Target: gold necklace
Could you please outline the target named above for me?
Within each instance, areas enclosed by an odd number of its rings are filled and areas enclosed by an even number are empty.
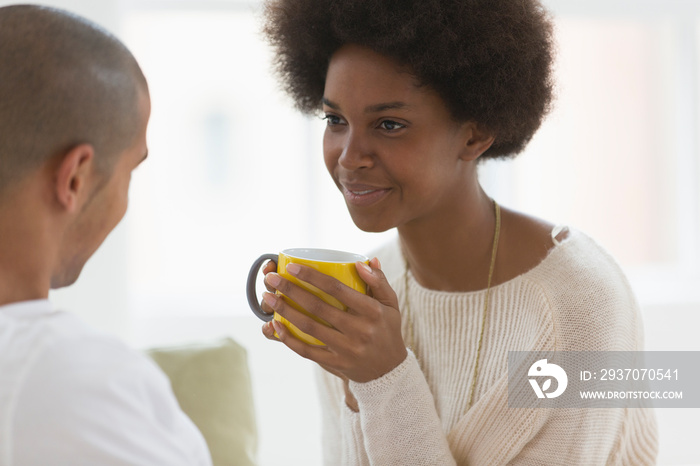
[[[486,292],[479,337],[478,342],[476,360],[466,410],[470,409],[473,399],[475,386],[478,373],[483,338],[489,301],[491,284],[494,271],[500,233],[501,220],[500,211],[500,207],[495,200],[493,202],[495,211],[496,223],[494,234]],[[412,350],[414,345],[413,326],[411,319],[408,282],[409,265],[404,253],[405,263],[405,271],[404,275],[405,287],[405,293],[404,316],[406,317],[408,329],[408,345]]]

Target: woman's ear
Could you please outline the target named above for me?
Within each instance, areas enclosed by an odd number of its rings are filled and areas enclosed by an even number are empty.
[[[473,121],[464,122],[464,149],[460,158],[465,161],[474,161],[490,148],[495,140],[495,136],[484,127]]]
[[[56,198],[61,206],[69,212],[76,212],[79,208],[80,204],[85,201],[88,191],[91,179],[94,175],[93,164],[94,166],[94,148],[89,144],[80,144],[69,150],[61,159],[55,173],[55,183],[54,187]]]

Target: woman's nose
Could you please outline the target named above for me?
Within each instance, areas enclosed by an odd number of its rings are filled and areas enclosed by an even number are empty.
[[[356,132],[350,131],[346,136],[339,159],[339,164],[344,168],[348,170],[354,170],[362,168],[368,168],[372,166],[374,162],[374,151],[366,138]]]

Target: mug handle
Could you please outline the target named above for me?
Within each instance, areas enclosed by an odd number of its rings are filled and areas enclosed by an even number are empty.
[[[246,291],[248,303],[252,311],[257,317],[266,322],[272,321],[274,314],[269,314],[263,311],[262,309],[256,293],[256,278],[263,263],[268,260],[276,262],[278,258],[278,254],[263,254],[257,259],[253,263],[249,272],[247,280]]]

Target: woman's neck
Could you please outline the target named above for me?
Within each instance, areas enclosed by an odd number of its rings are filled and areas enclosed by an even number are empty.
[[[455,201],[445,206],[430,217],[417,220],[397,227],[404,256],[413,275],[420,284],[427,288],[444,291],[473,291],[486,288],[491,257],[495,227],[495,214],[493,201],[487,196],[478,183],[474,183],[472,191],[453,196]]]

